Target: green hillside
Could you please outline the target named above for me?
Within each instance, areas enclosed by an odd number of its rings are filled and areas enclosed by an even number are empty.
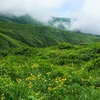
[[[42,25],[42,23],[35,19],[34,19],[28,15],[19,16],[9,15],[4,14],[0,14],[0,21],[3,22],[13,22],[23,24],[31,24],[38,25]]]
[[[8,51],[4,51],[0,52],[0,99],[3,100],[99,100],[100,96],[100,43],[96,43],[80,45],[74,45],[67,43],[62,43],[56,46],[45,48],[41,48],[23,47],[15,49],[12,49]]]
[[[27,46],[25,44],[10,37],[4,34],[0,33],[0,48],[2,49],[6,49],[4,50],[9,49],[12,47],[16,47]]]
[[[66,18],[52,17],[51,18],[47,23],[44,23],[37,20],[37,19],[30,16],[29,15],[17,16],[12,15],[0,14],[0,21],[3,22],[13,22],[23,24],[27,24],[40,25],[44,25],[57,28],[60,29],[66,30],[65,24],[66,25],[70,25],[71,20],[76,20],[74,19]]]
[[[68,42],[73,44],[88,43],[99,41],[100,41],[100,36],[97,36],[88,34],[76,33],[78,32],[65,31],[58,29],[47,26],[42,26],[27,24],[21,24],[9,22],[0,22],[0,49],[8,49],[8,48],[21,46],[26,45],[33,47],[45,47],[55,45],[61,42]]]

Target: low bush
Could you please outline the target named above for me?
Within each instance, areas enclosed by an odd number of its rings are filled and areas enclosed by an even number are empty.
[[[59,44],[58,47],[58,48],[62,50],[63,49],[72,49],[74,46],[72,44],[64,42],[63,42]]]

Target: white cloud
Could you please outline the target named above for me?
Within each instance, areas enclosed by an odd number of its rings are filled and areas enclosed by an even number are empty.
[[[100,0],[0,0],[0,12],[5,13],[10,13],[16,15],[20,15],[29,14],[33,16],[33,17],[39,19],[37,20],[46,21],[52,16],[65,17],[69,17],[74,18],[75,16],[78,20],[77,21],[73,23],[71,28],[72,30],[76,30],[77,29],[82,31],[83,32],[98,34],[100,35]]]
[[[71,29],[75,29],[73,30],[77,29],[82,31],[83,32],[89,33],[98,34],[100,35],[100,0],[87,0],[85,4],[82,8],[78,17],[77,16],[78,20],[72,25]]]
[[[57,9],[67,0],[46,0],[48,1],[44,0],[0,0],[0,12],[5,13],[10,13],[16,15],[30,14],[31,15],[36,18],[40,20],[45,20],[49,18],[53,13],[53,9]]]
[[[70,10],[67,10],[67,6],[67,5],[71,5],[76,3],[76,4],[78,3],[79,5],[80,1],[80,0],[5,0],[0,0],[0,12],[5,13],[10,13],[16,15],[21,15],[26,14],[26,13],[31,15],[36,18],[40,20],[47,20],[51,17],[49,16],[60,16],[64,17],[63,16],[65,17],[67,14],[70,18],[70,16],[74,16],[75,14],[74,12],[70,12]],[[62,10],[61,9],[63,8],[63,5],[66,5],[65,9]],[[82,1],[82,2],[85,0],[81,0]],[[58,11],[60,10],[61,10],[62,11]]]

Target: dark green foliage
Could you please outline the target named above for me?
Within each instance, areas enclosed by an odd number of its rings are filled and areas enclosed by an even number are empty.
[[[100,69],[100,57],[96,58],[98,59],[91,60],[87,65],[86,68],[89,72],[93,70],[97,70]]]
[[[70,49],[74,47],[73,45],[69,43],[63,42],[64,43],[60,43],[58,46],[59,49]]]
[[[20,47],[22,48],[12,49],[8,51],[8,54],[19,55],[24,55],[31,56],[32,54],[32,56],[36,55],[38,51],[36,49],[29,47]]]

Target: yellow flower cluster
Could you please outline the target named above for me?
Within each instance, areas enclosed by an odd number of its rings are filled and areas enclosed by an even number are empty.
[[[35,76],[31,74],[31,75],[24,80],[28,81],[31,81],[36,79],[36,76]]]
[[[0,100],[4,100],[4,96],[5,96],[3,92],[0,99]]]
[[[62,86],[66,86],[67,85],[63,83],[68,79],[65,77],[61,78],[63,77],[56,77],[54,83],[49,83],[48,86],[48,90],[51,91],[58,92],[56,91],[62,87]],[[56,87],[55,85],[56,83]]]
[[[57,77],[55,80],[56,83],[60,82],[63,83],[67,80],[66,77],[60,78],[62,77]]]
[[[31,88],[33,87],[33,83],[31,82],[29,82],[28,87]]]
[[[19,83],[21,83],[21,79],[17,78],[16,77],[16,81]]]
[[[38,74],[37,77],[39,80],[41,78],[42,74]]]
[[[51,91],[52,90],[53,91],[57,91],[57,89],[58,89],[62,86],[60,85],[58,86],[52,87],[48,87],[48,90]]]
[[[48,75],[49,75],[52,73],[50,72],[45,73]]]
[[[36,63],[34,63],[32,67],[31,65],[31,68],[37,68],[39,65]]]
[[[87,82],[85,81],[89,82],[93,80],[93,77],[92,76],[88,76],[90,77],[86,79],[85,78],[81,78],[82,83],[83,82]]]

